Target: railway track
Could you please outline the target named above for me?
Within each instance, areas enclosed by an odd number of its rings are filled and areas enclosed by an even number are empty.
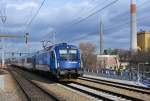
[[[103,80],[93,78],[85,77],[80,77],[79,79],[88,81],[96,83],[103,84],[110,86],[117,87],[119,88],[128,90],[140,93],[145,94],[146,94],[150,95],[150,89],[145,87],[137,86],[126,84],[115,82]]]
[[[81,93],[87,94],[87,95],[92,97],[98,99],[98,101],[116,101],[116,99],[118,100],[118,99],[122,99],[121,98],[115,98],[117,97],[111,96],[110,98],[110,95],[103,92],[102,93],[101,91],[102,95],[96,94],[95,94],[92,92],[87,92],[89,91],[85,90],[89,88],[82,89],[79,87],[80,88],[76,87],[75,88],[75,83],[73,86],[69,80],[69,82],[63,81],[65,82],[60,81],[56,81],[52,80],[57,83],[58,83],[58,84],[68,88],[70,88],[78,92],[83,92]],[[119,100],[121,101],[127,101],[125,100]],[[50,80],[48,77],[47,80]],[[42,75],[42,76],[46,77],[43,75]],[[105,96],[102,96],[103,94]]]
[[[129,100],[129,97],[128,99],[126,98],[118,96],[116,96],[116,95],[109,92],[108,92],[101,90],[101,91],[97,89],[96,89],[93,87],[92,87],[78,83],[72,82],[74,83],[60,83],[63,84],[65,86],[78,91],[82,92],[91,96],[102,100],[103,101],[131,101],[133,100]]]
[[[42,89],[36,85],[31,82],[27,79],[22,76],[17,72],[13,70],[10,70],[13,77],[16,81],[21,89],[24,93],[28,100],[29,101],[61,101],[59,100]]]
[[[150,95],[144,92],[145,91],[138,92],[137,90],[133,89],[128,89],[121,87],[119,87],[114,84],[110,85],[109,83],[109,86],[106,82],[106,84],[104,83],[100,83],[100,81],[97,81],[90,79],[91,80],[80,77],[79,79],[75,81],[74,79],[72,82],[72,83],[86,87],[96,90],[100,92],[103,92],[116,96],[127,99],[127,100],[138,101],[150,101]]]
[[[23,69],[24,70],[17,68],[15,68],[15,69],[18,74],[22,74],[22,76],[28,75],[27,76],[26,78],[31,77],[31,79],[33,80],[29,81],[32,83],[36,86],[45,91],[49,94],[51,94],[55,96],[56,96],[57,99],[62,99],[58,101],[102,101],[98,99],[98,100],[94,97],[96,96],[92,96],[92,97],[88,95],[84,94],[86,95],[78,94],[77,95],[74,93],[79,93],[79,91],[74,91],[73,89],[70,89],[67,87],[58,82],[54,80],[51,80],[48,78],[47,77],[45,78],[45,75],[40,75],[40,76],[35,73],[30,74],[32,73],[31,72]],[[61,93],[62,96],[61,96],[59,96],[60,94],[58,94],[57,92],[57,94],[52,91],[53,89],[51,89],[50,91],[49,87],[52,86],[52,88],[56,89],[56,91],[56,92],[63,89],[64,90],[66,91],[68,90],[69,92],[62,94],[64,93]],[[45,80],[47,81],[46,84],[43,84],[41,82],[40,83],[34,79],[34,77],[37,77],[39,80],[40,81],[42,81],[42,80],[40,80],[42,78],[43,80],[44,82],[43,83],[45,82]],[[82,100],[74,100],[75,95],[78,99],[79,96],[81,99]],[[70,96],[72,98],[74,99],[66,99]],[[48,82],[53,82],[52,85]],[[82,98],[82,96],[87,98],[86,99]],[[55,87],[56,85],[58,87],[56,88]],[[61,97],[64,96],[65,95],[64,99],[63,97]],[[33,77],[32,79],[31,74]],[[73,94],[72,95],[72,96],[69,95]],[[61,87],[62,89],[60,89]],[[73,90],[73,92],[71,91]],[[63,92],[65,91],[61,91]],[[43,101],[42,99],[41,101]],[[105,101],[107,101],[106,99]]]
[[[59,82],[53,81],[57,83],[58,83],[58,84],[63,86],[74,90],[78,92],[81,92],[85,94],[100,100],[107,101],[150,101],[150,100],[146,100],[149,98],[142,98],[145,97],[145,95],[147,96],[149,96],[145,93],[141,91],[142,92],[138,92],[139,90],[137,91],[138,93],[143,94],[143,95],[140,95],[143,97],[137,96],[139,97],[133,96],[136,94],[135,91],[134,92],[132,88],[131,90],[116,86],[114,85],[116,84],[111,85],[110,83],[109,85],[107,84],[101,83],[101,81],[96,80],[89,78],[80,77],[80,78],[76,80],[72,80],[68,82]],[[113,89],[114,90],[105,89],[107,85],[108,86],[110,86],[108,87]],[[126,90],[122,93],[119,90],[122,89]],[[130,96],[130,94],[126,94],[129,93],[125,91],[130,91],[132,92]],[[47,77],[46,76],[47,81],[49,81],[51,80]],[[118,91],[117,93],[115,90],[118,90]],[[100,86],[101,85],[106,85],[104,86]],[[40,75],[42,78],[43,76],[42,74],[42,76]],[[95,86],[96,85],[97,85],[99,86]],[[45,80],[45,77],[44,78]]]
[[[103,90],[103,89],[90,86],[85,84],[74,82],[72,83],[64,86],[67,86],[71,88],[76,89],[82,92],[86,93],[90,95],[93,95],[97,98],[99,98],[105,101],[144,101],[142,100],[128,96],[127,96],[113,92],[107,90]]]

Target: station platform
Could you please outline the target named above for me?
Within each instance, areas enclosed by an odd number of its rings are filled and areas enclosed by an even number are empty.
[[[24,101],[22,100],[24,99],[20,98],[24,96],[20,94],[23,92],[21,92],[19,87],[17,85],[15,81],[11,75],[6,69],[7,68],[3,69],[0,69],[0,101]]]
[[[141,83],[139,83],[135,81],[122,80],[109,78],[99,76],[93,75],[89,75],[85,74],[82,76],[86,77],[98,79],[102,80],[111,81],[113,82],[126,84],[131,85],[143,87],[147,87]]]

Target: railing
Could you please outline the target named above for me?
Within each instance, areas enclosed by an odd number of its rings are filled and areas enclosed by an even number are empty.
[[[137,79],[137,74],[136,73],[132,73],[132,78],[130,72],[126,70],[122,72],[118,72],[113,70],[105,69],[91,69],[87,68],[85,69],[84,70],[85,75],[86,74],[99,76],[104,77],[110,78],[123,80],[136,81]]]

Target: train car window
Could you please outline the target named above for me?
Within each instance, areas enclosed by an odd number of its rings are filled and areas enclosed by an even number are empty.
[[[27,58],[27,63],[32,63],[32,58]]]

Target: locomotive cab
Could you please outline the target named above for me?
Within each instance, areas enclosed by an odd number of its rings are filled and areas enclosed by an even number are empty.
[[[82,76],[83,74],[83,73],[81,65],[80,53],[79,49],[70,45],[63,45],[65,46],[57,47],[55,50],[55,52],[52,52],[55,54],[51,54],[51,57],[55,57],[56,59],[51,61],[56,64],[54,64],[52,65],[56,67],[56,71],[57,75],[62,76],[77,76],[75,77]]]
[[[69,74],[67,75],[72,74],[82,75],[81,65],[80,61],[80,57],[77,49],[60,49],[59,52],[60,57],[59,58],[58,66],[60,69],[61,70],[60,75],[64,75],[67,74],[65,75]]]

